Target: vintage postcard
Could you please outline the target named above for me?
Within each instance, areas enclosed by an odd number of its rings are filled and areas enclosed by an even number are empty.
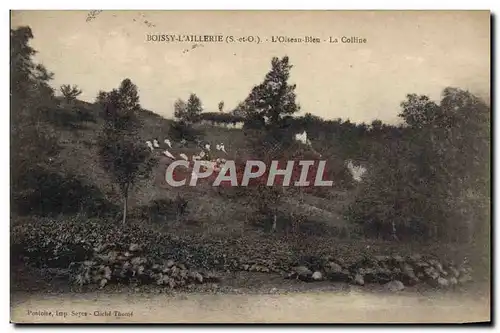
[[[490,11],[34,11],[11,11],[10,50],[11,207],[10,244],[11,323],[487,323],[491,322],[490,279],[490,179],[491,117],[490,104]]]

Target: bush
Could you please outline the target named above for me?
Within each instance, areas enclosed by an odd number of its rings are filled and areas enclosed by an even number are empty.
[[[175,141],[179,142],[183,140],[190,142],[196,142],[197,140],[201,140],[203,136],[203,132],[199,129],[195,129],[193,126],[182,121],[176,121],[171,123],[169,133],[170,137]]]
[[[200,114],[200,119],[205,121],[209,121],[213,123],[226,124],[234,124],[242,122],[245,120],[243,117],[237,116],[229,113],[211,112],[204,112]]]
[[[54,127],[62,129],[66,129],[85,128],[87,122],[93,123],[97,123],[97,114],[94,110],[87,106],[81,105],[59,105],[48,109],[44,111],[44,116]]]
[[[184,262],[199,268],[211,268],[217,260],[218,255],[204,246],[198,246],[196,241],[191,239],[179,239],[142,224],[136,224],[122,225],[108,220],[86,219],[81,217],[70,219],[66,218],[58,219],[45,218],[41,219],[24,221],[13,226],[11,230],[11,253],[12,259],[22,259],[29,264],[39,266],[68,268],[72,262],[90,260],[95,250],[109,245],[126,252],[130,244],[138,244],[144,251],[144,255],[151,260],[162,260],[168,258]]]
[[[63,175],[59,173],[41,169],[39,169],[26,176],[24,180],[31,189],[18,193],[12,193],[11,210],[16,213],[22,216],[30,215],[45,216],[55,216],[61,214],[70,214],[83,213],[90,217],[99,216],[99,215],[110,216],[116,215],[120,210],[118,206],[108,201],[97,186],[87,184],[86,182],[74,175]]]
[[[193,263],[202,268],[210,266],[217,262],[210,252],[191,246],[184,241],[176,240],[156,231],[138,226],[125,226],[94,220],[56,220],[46,219],[18,224],[13,228],[11,243],[11,261],[20,259],[31,265],[41,268],[58,268],[68,273],[69,282],[80,286],[95,283],[103,287],[109,282],[132,283],[151,283],[172,288],[190,283],[216,282],[217,278],[209,272],[199,272],[188,269]],[[190,260],[193,256],[197,260]]]

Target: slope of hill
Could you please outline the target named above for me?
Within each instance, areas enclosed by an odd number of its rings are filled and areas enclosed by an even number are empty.
[[[58,164],[65,173],[77,176],[89,184],[97,186],[105,198],[117,206],[121,204],[121,199],[107,172],[100,165],[97,150],[97,139],[103,123],[100,110],[97,105],[76,100],[72,105],[61,104],[54,117],[61,119],[70,118],[71,113],[85,114],[86,118],[77,118],[78,121],[68,122],[59,128],[62,150],[54,162]],[[153,201],[172,200],[180,196],[188,201],[188,213],[186,220],[196,221],[200,225],[219,232],[229,229],[236,230],[244,228],[244,225],[254,213],[242,196],[228,196],[215,189],[205,186],[174,188],[167,189],[158,187],[153,176],[150,180],[139,181],[130,196],[129,204],[132,211],[138,207],[150,205]],[[215,157],[223,157],[227,159],[245,159],[248,155],[245,135],[241,129],[227,128],[205,124],[201,124],[196,127],[204,134],[204,142],[210,143]],[[344,227],[344,223],[340,215],[344,200],[323,200],[321,207],[316,207],[319,198],[307,194],[302,203],[298,203],[295,198],[289,196],[280,209],[284,219],[291,212],[307,215],[318,223],[325,224],[331,223],[335,225]],[[143,125],[139,133],[144,142],[157,138],[162,148],[153,153],[160,157],[162,151],[166,146],[163,140],[168,137],[172,120],[166,119],[148,110],[144,110],[138,115]],[[179,143],[175,143],[170,151],[177,156],[182,152],[189,156],[199,153],[200,149],[193,143],[179,149]],[[225,144],[227,155],[214,149],[215,145],[221,142]],[[155,170],[156,178],[162,169]]]

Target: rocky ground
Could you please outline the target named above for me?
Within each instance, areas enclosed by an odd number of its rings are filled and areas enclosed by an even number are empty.
[[[303,257],[297,265],[289,262],[261,259],[250,259],[228,258],[224,255],[222,268],[227,272],[236,272],[243,271],[280,274],[284,279],[293,279],[309,282],[331,281],[349,283],[362,286],[366,283],[381,283],[388,289],[396,291],[421,283],[445,289],[472,281],[472,268],[466,263],[442,262],[436,258],[416,254],[405,257],[399,255],[387,256],[365,256],[353,262],[348,262],[330,255]],[[136,244],[130,244],[129,248],[121,251],[112,245],[96,248],[93,259],[71,265],[68,270],[69,279],[76,285],[98,284],[102,288],[111,282],[125,283],[134,285],[153,284],[171,289],[186,287],[196,284],[220,282],[221,278],[217,271],[200,270],[190,267],[188,263],[171,259],[156,261],[149,259],[141,254],[141,248]]]
[[[52,230],[39,234],[46,229],[39,227],[33,237],[17,242],[27,251],[17,251],[11,266],[12,315],[23,319],[29,309],[58,308],[64,303],[69,308],[76,308],[70,303],[81,299],[79,307],[97,309],[113,307],[123,309],[132,303],[136,313],[143,314],[134,321],[140,321],[146,316],[151,319],[163,302],[184,301],[187,313],[200,312],[207,322],[217,321],[216,309],[233,313],[221,321],[235,319],[240,310],[231,307],[231,302],[251,304],[252,311],[243,313],[249,321],[306,322],[312,317],[316,321],[338,322],[338,318],[328,317],[330,311],[342,312],[351,321],[362,320],[363,303],[369,304],[372,319],[379,322],[382,314],[377,306],[383,303],[392,311],[401,311],[396,304],[418,308],[419,318],[402,313],[393,319],[423,320],[427,318],[442,318],[422,305],[427,302],[438,311],[449,309],[463,310],[464,303],[481,310],[475,318],[487,318],[489,306],[489,277],[475,268],[481,261],[477,259],[471,261],[476,264],[473,270],[465,254],[470,251],[452,251],[447,246],[444,253],[429,246],[410,246],[406,243],[392,244],[350,240],[346,241],[315,238],[284,240],[262,237],[255,239],[245,237],[234,239],[207,237],[201,239],[157,237],[160,233],[146,232],[141,228],[128,230],[125,236],[120,231],[104,233],[84,225],[98,236],[83,243],[77,230]],[[192,321],[176,308],[177,318],[171,313],[162,313],[161,318],[169,322]],[[297,310],[304,307],[315,308],[313,315],[308,317]],[[271,309],[267,302],[259,312],[257,308],[262,299],[268,299]],[[117,235],[116,239],[102,239],[98,235]],[[273,309],[287,308],[286,313],[273,313]],[[206,299],[213,299],[213,310]],[[62,240],[57,237],[61,235],[70,235]],[[34,229],[25,227],[24,234]]]
[[[80,285],[68,284],[69,271],[63,270],[31,268],[21,265],[12,268],[11,289],[11,319],[16,322],[114,322],[200,323],[220,322],[296,322],[350,323],[377,322],[486,322],[490,320],[490,292],[488,282],[469,281],[470,268],[458,266],[444,265],[431,259],[418,258],[380,257],[350,265],[337,263],[330,257],[316,263],[306,263],[283,270],[266,267],[265,263],[241,263],[225,271],[196,270],[173,260],[167,260],[163,263],[147,263],[132,251],[105,267],[102,258],[87,266],[82,263],[79,267],[90,267],[87,274],[96,282]],[[126,266],[129,273],[134,270],[134,264],[145,267],[136,271],[154,273],[150,283],[140,283],[141,279],[117,280]],[[29,311],[43,311],[66,312],[67,317],[27,315]],[[392,281],[374,280],[376,276],[385,277],[390,268]],[[109,311],[110,316],[93,316],[94,311]],[[450,283],[455,276],[457,283]],[[439,279],[445,279],[448,283],[444,283]],[[345,280],[339,282],[339,276]]]
[[[11,274],[12,291],[50,291],[63,292],[70,291],[81,292],[104,289],[109,291],[127,288],[134,291],[168,292],[173,290],[188,291],[210,290],[236,292],[240,290],[261,292],[310,290],[320,288],[336,290],[348,289],[356,286],[395,292],[407,289],[424,290],[434,289],[443,290],[460,290],[472,284],[473,276],[472,268],[465,261],[459,264],[452,262],[443,262],[437,259],[417,254],[405,257],[397,255],[389,256],[365,256],[353,262],[348,262],[332,256],[306,257],[298,264],[259,259],[229,259],[218,269],[198,269],[185,262],[170,259],[155,261],[141,255],[141,250],[137,244],[131,244],[127,251],[120,251],[110,245],[95,249],[94,257],[90,260],[72,263],[68,269],[52,268],[36,268],[21,264],[14,267]]]

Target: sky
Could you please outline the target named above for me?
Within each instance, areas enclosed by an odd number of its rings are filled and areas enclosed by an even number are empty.
[[[326,119],[343,118],[359,123],[380,119],[387,123],[396,123],[401,104],[407,93],[425,94],[436,100],[447,85],[466,89],[484,98],[489,98],[490,84],[490,14],[486,11],[301,11],[226,11],[190,11],[104,11],[87,21],[89,11],[11,11],[11,28],[27,25],[32,28],[34,36],[31,45],[39,52],[35,58],[55,74],[52,84],[55,88],[63,84],[77,84],[83,91],[81,99],[92,102],[100,89],[108,91],[119,86],[122,79],[129,78],[138,86],[141,106],[167,118],[172,118],[174,101],[179,98],[186,100],[190,93],[196,93],[201,99],[206,111],[217,111],[218,102],[224,101],[226,110],[231,110],[248,95],[252,87],[260,83],[271,67],[271,57],[289,56],[292,66],[290,82],[296,84],[297,101],[301,106],[301,114],[308,112]],[[259,37],[262,43],[201,43],[202,46],[191,49],[194,42],[172,43],[147,41],[147,34],[218,35],[239,37],[250,36]],[[322,40],[320,44],[289,43],[271,43],[272,36],[304,37],[315,36]],[[339,39],[343,36],[365,38],[367,43],[327,43],[330,37]]]

